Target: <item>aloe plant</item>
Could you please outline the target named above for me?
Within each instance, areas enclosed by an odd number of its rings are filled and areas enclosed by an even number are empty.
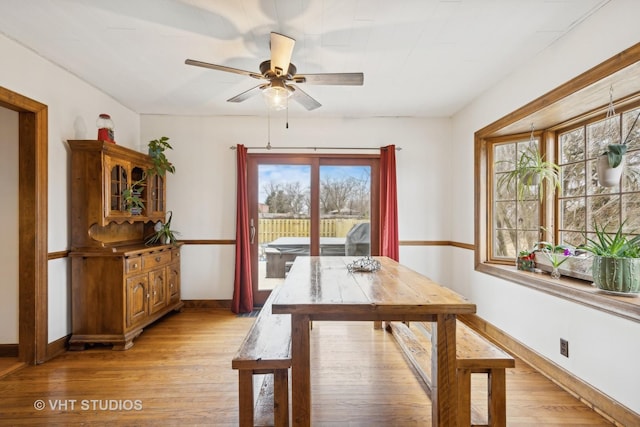
[[[618,228],[615,234],[606,233],[606,226],[599,227],[596,222],[594,225],[595,238],[587,238],[587,243],[579,247],[595,255],[604,257],[625,258],[640,258],[640,235],[630,238],[622,232],[623,228],[625,222],[622,222]]]

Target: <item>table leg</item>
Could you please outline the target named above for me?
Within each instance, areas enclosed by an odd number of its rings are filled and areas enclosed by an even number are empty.
[[[311,394],[310,371],[310,320],[308,315],[291,314],[292,329],[292,381],[291,385],[292,389],[292,411],[293,425],[307,427],[311,425]]]
[[[437,316],[436,326],[432,328],[432,389],[431,393],[432,401],[432,425],[440,427],[457,426],[457,403],[458,405],[456,370],[456,314],[442,314]]]

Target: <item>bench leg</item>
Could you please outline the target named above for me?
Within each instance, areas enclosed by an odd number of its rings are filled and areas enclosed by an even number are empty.
[[[458,394],[458,426],[471,426],[471,370],[467,369],[458,369],[457,372]]]
[[[288,384],[288,369],[278,369],[274,371],[274,427],[282,427],[289,426],[289,408],[288,399],[289,395]]]
[[[505,369],[493,369],[489,371],[488,386],[488,426],[501,427],[506,426],[506,384]]]
[[[251,370],[242,369],[238,370],[239,376],[239,427],[253,427],[254,421],[253,383],[253,373]]]

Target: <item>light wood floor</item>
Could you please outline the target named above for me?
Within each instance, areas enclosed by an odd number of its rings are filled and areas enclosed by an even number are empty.
[[[147,328],[129,351],[115,352],[101,346],[81,352],[68,352],[42,365],[23,368],[0,379],[0,425],[59,425],[116,424],[121,425],[188,426],[192,425],[223,426],[237,425],[237,372],[231,369],[231,359],[254,318],[237,318],[227,311],[184,311],[170,316]],[[421,384],[405,361],[399,348],[390,333],[373,329],[371,323],[314,322],[312,333],[312,354],[313,424],[324,426],[430,426],[430,403]],[[509,370],[507,377],[507,413],[509,426],[547,426],[566,425],[581,426],[610,425],[604,419],[518,360],[516,369]],[[485,389],[481,380],[474,383],[474,400],[481,400]],[[44,410],[34,408],[44,402]]]

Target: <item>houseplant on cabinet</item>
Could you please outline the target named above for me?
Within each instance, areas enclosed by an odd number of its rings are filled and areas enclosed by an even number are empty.
[[[130,187],[123,189],[122,195],[126,210],[130,211],[134,215],[140,215],[145,207],[144,202],[141,197],[143,189],[143,184],[147,178],[142,178],[144,179],[132,183]]]
[[[587,243],[580,247],[594,255],[593,259],[592,270],[594,285],[603,291],[620,295],[629,295],[636,296],[640,291],[640,235],[631,238],[623,233],[624,222],[622,222],[614,235],[606,232],[606,226],[600,227],[594,223],[595,238],[587,238]]]
[[[171,230],[172,211],[168,211],[168,220],[164,222],[164,223],[160,221],[154,225],[154,233],[145,240],[146,245],[163,244],[175,244],[177,241],[176,236],[180,233],[174,230]]]
[[[152,140],[148,143],[148,151],[154,165],[146,171],[152,176],[154,175],[165,176],[166,172],[175,173],[175,167],[167,158],[164,151],[168,149],[172,149],[172,147],[168,142],[169,138],[163,135],[160,139]]]

